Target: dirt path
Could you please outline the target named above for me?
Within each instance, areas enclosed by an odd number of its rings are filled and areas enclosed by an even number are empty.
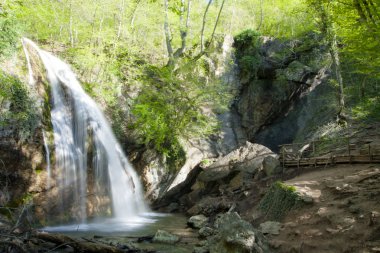
[[[298,191],[312,198],[314,202],[300,209],[291,211],[283,220],[281,232],[279,236],[268,235],[271,244],[275,251],[280,252],[312,253],[321,252],[380,252],[380,164],[364,165],[341,165],[327,169],[309,172],[285,182],[296,187]]]

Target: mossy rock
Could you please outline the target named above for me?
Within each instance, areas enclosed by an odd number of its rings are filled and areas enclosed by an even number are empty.
[[[296,192],[296,188],[293,186],[289,186],[282,182],[275,182],[270,188],[269,190],[260,202],[259,206],[261,210],[265,215],[268,220],[280,221],[290,210],[300,207],[303,203],[300,195]]]

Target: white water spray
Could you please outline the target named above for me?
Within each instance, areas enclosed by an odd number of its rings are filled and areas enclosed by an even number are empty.
[[[78,206],[77,214],[84,223],[87,217],[87,211],[88,186],[89,180],[87,171],[91,169],[94,177],[93,188],[103,190],[108,189],[112,202],[112,209],[114,217],[124,219],[132,219],[147,210],[143,197],[142,188],[137,175],[129,163],[103,114],[92,99],[85,93],[69,66],[56,57],[47,52],[42,50],[33,42],[24,38],[23,41],[24,45],[30,45],[39,55],[47,71],[47,78],[50,85],[53,104],[51,111],[51,120],[54,132],[55,159],[54,168],[55,172],[49,174],[50,181],[55,173],[55,180],[60,193],[62,209],[73,204]],[[67,196],[73,198],[67,201]],[[30,62],[28,66],[31,72]],[[67,195],[68,190],[72,193]]]

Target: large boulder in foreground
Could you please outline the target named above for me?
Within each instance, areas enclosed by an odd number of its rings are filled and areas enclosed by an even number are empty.
[[[216,234],[208,238],[205,246],[202,246],[206,252],[207,250],[211,253],[244,253],[249,252],[256,253],[268,252],[265,245],[264,238],[259,231],[255,230],[251,224],[240,217],[238,213],[234,212],[229,212],[222,214],[214,223]]]
[[[199,229],[203,227],[207,224],[208,220],[209,219],[205,216],[201,214],[202,215],[197,215],[190,217],[187,223],[190,227],[194,228]]]

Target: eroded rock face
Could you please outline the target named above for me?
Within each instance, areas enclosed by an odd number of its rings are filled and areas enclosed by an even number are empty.
[[[329,57],[327,47],[314,41],[320,41],[315,34],[310,34],[301,39],[289,41],[281,41],[270,37],[248,36],[244,39],[255,41],[257,43],[248,43],[241,41],[235,43],[240,70],[240,79],[241,85],[240,94],[235,105],[241,117],[241,124],[249,140],[257,142],[269,147],[273,150],[277,150],[279,144],[290,143],[296,138],[303,139],[307,138],[311,128],[325,123],[332,119],[336,111],[334,105],[329,105],[322,99],[317,100],[316,97],[322,97],[327,98],[334,88],[328,84],[329,70],[325,67]],[[254,64],[251,66],[247,65],[247,59],[251,59]],[[319,121],[314,120],[319,117]]]
[[[254,173],[259,169],[263,161],[265,156],[276,156],[271,150],[264,146],[259,144],[254,144],[247,142],[245,145],[235,150],[223,157],[219,159],[215,162],[209,166],[202,172],[200,174],[198,178],[200,182],[206,183],[220,180],[230,175],[231,171],[237,171],[241,172]]]
[[[197,167],[182,184],[168,192],[164,198],[156,204],[157,207],[169,206],[171,202],[178,202],[180,209],[191,215],[195,215],[202,214],[208,216],[212,216],[218,213],[227,211],[233,206],[236,201],[237,196],[245,196],[257,186],[257,182],[262,178],[275,176],[282,172],[282,167],[279,166],[279,162],[276,154],[264,146],[247,142],[245,145],[216,160],[214,163],[204,167]]]

